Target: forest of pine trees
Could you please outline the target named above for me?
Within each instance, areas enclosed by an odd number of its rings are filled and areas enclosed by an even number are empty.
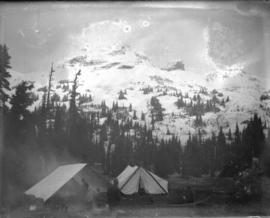
[[[77,71],[68,98],[70,102],[70,107],[58,104],[53,100],[56,96],[48,93],[48,88],[44,93],[41,106],[32,111],[27,108],[33,103],[33,95],[32,91],[34,84],[24,80],[16,86],[15,92],[10,98],[10,107],[5,107],[4,114],[4,146],[3,179],[7,186],[13,185],[23,190],[35,181],[40,180],[52,162],[61,163],[79,162],[96,163],[101,163],[106,174],[116,176],[129,164],[138,164],[152,170],[163,178],[175,172],[185,175],[200,176],[204,174],[214,175],[219,170],[223,176],[232,176],[240,170],[251,166],[253,157],[260,157],[269,140],[263,133],[264,125],[261,120],[256,114],[250,119],[245,128],[241,132],[237,123],[234,131],[224,132],[221,126],[217,134],[213,133],[211,137],[204,137],[199,129],[196,134],[190,134],[187,142],[183,145],[178,137],[172,135],[170,140],[159,140],[151,134],[154,126],[140,125],[136,120],[144,120],[146,115],[132,110],[132,105],[125,109],[129,112],[133,111],[132,117],[118,116],[120,109],[116,101],[112,107],[107,106],[105,101],[102,101],[100,110],[93,112],[84,112],[79,109],[77,101],[77,82],[81,72]],[[8,97],[5,91],[10,89],[7,80],[10,76],[8,72],[10,59],[5,46],[0,46],[1,61],[0,72],[0,88],[5,104]],[[198,116],[198,122],[202,122],[200,119],[203,112],[215,108],[214,101],[201,105],[199,96],[196,96],[196,104],[191,104],[192,109],[190,113]],[[157,98],[153,97],[151,101],[151,115],[154,122],[163,120],[163,109]],[[186,103],[181,98],[177,104],[179,108]],[[85,95],[84,100],[92,101],[91,97]],[[124,92],[120,91],[119,99],[124,96]],[[105,122],[101,123],[101,118],[105,118]]]

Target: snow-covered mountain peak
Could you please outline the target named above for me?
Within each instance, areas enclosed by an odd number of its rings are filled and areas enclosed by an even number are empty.
[[[117,47],[113,50],[109,49],[105,51],[93,52],[86,50],[83,51],[78,55],[73,56],[66,58],[64,65],[67,68],[85,68],[93,70],[97,70],[108,69],[115,67],[119,69],[132,69],[136,66],[141,64],[148,65],[150,64],[149,59],[145,55],[138,52],[134,51],[128,46],[120,46],[122,47]]]
[[[104,100],[107,106],[111,107],[114,102],[118,102],[119,107],[128,107],[132,104],[132,111],[125,115],[132,119],[134,110],[139,118],[142,112],[145,114],[145,121],[138,119],[135,121],[144,124],[151,125],[151,97],[157,98],[163,108],[164,120],[156,122],[153,134],[160,138],[169,138],[173,135],[179,136],[183,142],[188,138],[188,134],[196,132],[199,128],[204,136],[208,136],[217,131],[221,125],[226,133],[229,127],[233,129],[237,121],[241,129],[254,113],[258,113],[264,120],[270,123],[268,104],[266,101],[262,102],[260,98],[264,90],[262,83],[259,79],[244,72],[240,66],[235,66],[217,71],[213,70],[211,73],[190,71],[176,68],[171,70],[163,69],[153,66],[149,60],[143,53],[134,50],[129,46],[117,46],[112,49],[93,51],[86,49],[82,51],[76,52],[66,58],[63,62],[56,66],[56,73],[68,75],[67,79],[60,81],[54,81],[52,95],[56,94],[60,96],[59,104],[64,104],[68,106],[70,96],[69,92],[76,73],[81,69],[81,73],[78,77],[78,106],[84,111],[92,111],[94,106],[99,104]],[[190,104],[198,104],[198,95],[205,108],[202,114],[202,123],[198,124],[196,120],[196,115],[190,112],[191,108]],[[35,102],[35,106],[40,105],[43,93],[41,88],[36,86],[36,90],[39,94],[39,101]],[[89,94],[92,98],[86,99]],[[81,103],[79,98],[84,99]],[[171,134],[167,134],[168,129]],[[182,97],[182,101],[178,102]]]
[[[185,66],[183,62],[184,61],[178,60],[173,62],[172,62],[167,65],[167,66],[161,69],[168,71],[181,70],[185,70]]]

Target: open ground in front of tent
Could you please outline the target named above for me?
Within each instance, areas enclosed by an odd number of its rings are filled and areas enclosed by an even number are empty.
[[[268,179],[263,181],[263,188],[264,192],[262,200],[258,202],[253,202],[242,204],[229,203],[210,201],[212,202],[200,205],[177,206],[177,205],[160,204],[157,202],[151,204],[145,199],[145,203],[141,201],[133,201],[128,203],[127,200],[122,199],[122,201],[116,206],[110,209],[105,207],[101,208],[94,208],[90,209],[88,205],[74,204],[70,206],[67,211],[48,210],[36,211],[31,212],[26,208],[18,208],[5,214],[6,215],[2,217],[15,218],[80,218],[103,217],[175,217],[180,217],[195,216],[199,217],[206,216],[212,217],[231,216],[270,216],[270,180]]]
[[[119,205],[111,209],[102,208],[98,209],[86,210],[78,206],[71,209],[68,212],[54,211],[28,212],[22,209],[18,209],[11,212],[6,217],[13,218],[19,218],[23,217],[34,218],[77,218],[104,217],[163,217],[200,216],[209,216],[213,217],[220,216],[266,216],[270,214],[270,203],[263,202],[265,203],[254,203],[243,205],[219,204],[213,205],[199,206],[171,207],[152,205],[139,206],[137,205],[127,206],[123,206]]]

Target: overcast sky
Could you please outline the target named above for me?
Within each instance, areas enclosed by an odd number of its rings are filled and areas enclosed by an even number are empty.
[[[32,74],[47,74],[52,61],[57,62],[61,61],[75,49],[73,41],[78,39],[84,30],[95,25],[90,40],[96,45],[117,43],[130,46],[134,49],[147,55],[155,66],[162,67],[175,60],[183,60],[187,68],[208,70],[204,55],[208,45],[205,39],[205,29],[215,23],[223,25],[232,30],[234,38],[243,40],[239,43],[239,52],[243,51],[247,53],[235,61],[249,61],[252,59],[257,60],[249,66],[249,70],[261,75],[265,74],[269,65],[264,60],[268,52],[265,48],[269,38],[269,18],[265,7],[258,6],[254,7],[241,4],[231,3],[198,2],[192,3],[167,3],[163,2],[151,3],[94,3],[65,3],[57,2],[53,3],[10,3],[2,4],[0,8],[0,43],[8,45],[13,70],[23,73]],[[224,60],[219,57],[211,57],[216,61],[233,64],[231,60]],[[234,47],[234,42],[229,45]]]

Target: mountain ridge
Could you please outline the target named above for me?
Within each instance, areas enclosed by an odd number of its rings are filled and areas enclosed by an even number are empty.
[[[268,124],[270,121],[269,102],[266,100],[261,101],[260,97],[265,91],[261,81],[257,78],[249,75],[243,71],[237,68],[230,69],[223,72],[200,73],[200,74],[178,68],[169,70],[160,69],[152,65],[149,59],[145,56],[127,46],[124,46],[111,51],[102,51],[101,53],[93,55],[86,50],[82,51],[80,55],[71,56],[61,63],[56,66],[56,73],[66,72],[68,76],[67,80],[53,81],[53,85],[54,89],[51,95],[59,95],[59,100],[57,103],[68,106],[69,92],[75,75],[80,68],[81,74],[78,79],[79,83],[78,92],[79,93],[78,100],[84,95],[84,101],[81,101],[79,106],[82,111],[86,112],[90,112],[95,105],[100,105],[104,100],[109,106],[118,101],[119,106],[128,108],[131,103],[138,115],[144,113],[146,118],[145,121],[138,120],[134,121],[143,124],[151,125],[151,106],[150,101],[152,97],[157,98],[164,109],[164,119],[155,123],[154,135],[159,138],[167,139],[174,135],[178,136],[182,141],[186,141],[190,132],[192,134],[200,129],[204,136],[209,136],[213,132],[217,132],[221,125],[226,133],[230,127],[233,130],[237,122],[243,129],[247,120],[256,112]],[[202,125],[196,125],[197,115],[190,115],[188,111],[188,104],[198,104],[198,100],[194,100],[194,96],[200,96],[200,104],[206,105],[215,98],[218,103],[215,110],[206,112],[201,115],[202,121]],[[37,86],[34,91],[39,94],[39,99],[33,104],[32,108],[40,106],[43,92],[40,91],[42,87]],[[180,97],[180,92],[186,106],[178,107],[177,102]],[[119,98],[120,91],[124,92],[124,98]],[[132,118],[133,112],[130,112],[128,116]],[[91,101],[86,99],[90,96]],[[169,131],[171,135],[166,134]]]

